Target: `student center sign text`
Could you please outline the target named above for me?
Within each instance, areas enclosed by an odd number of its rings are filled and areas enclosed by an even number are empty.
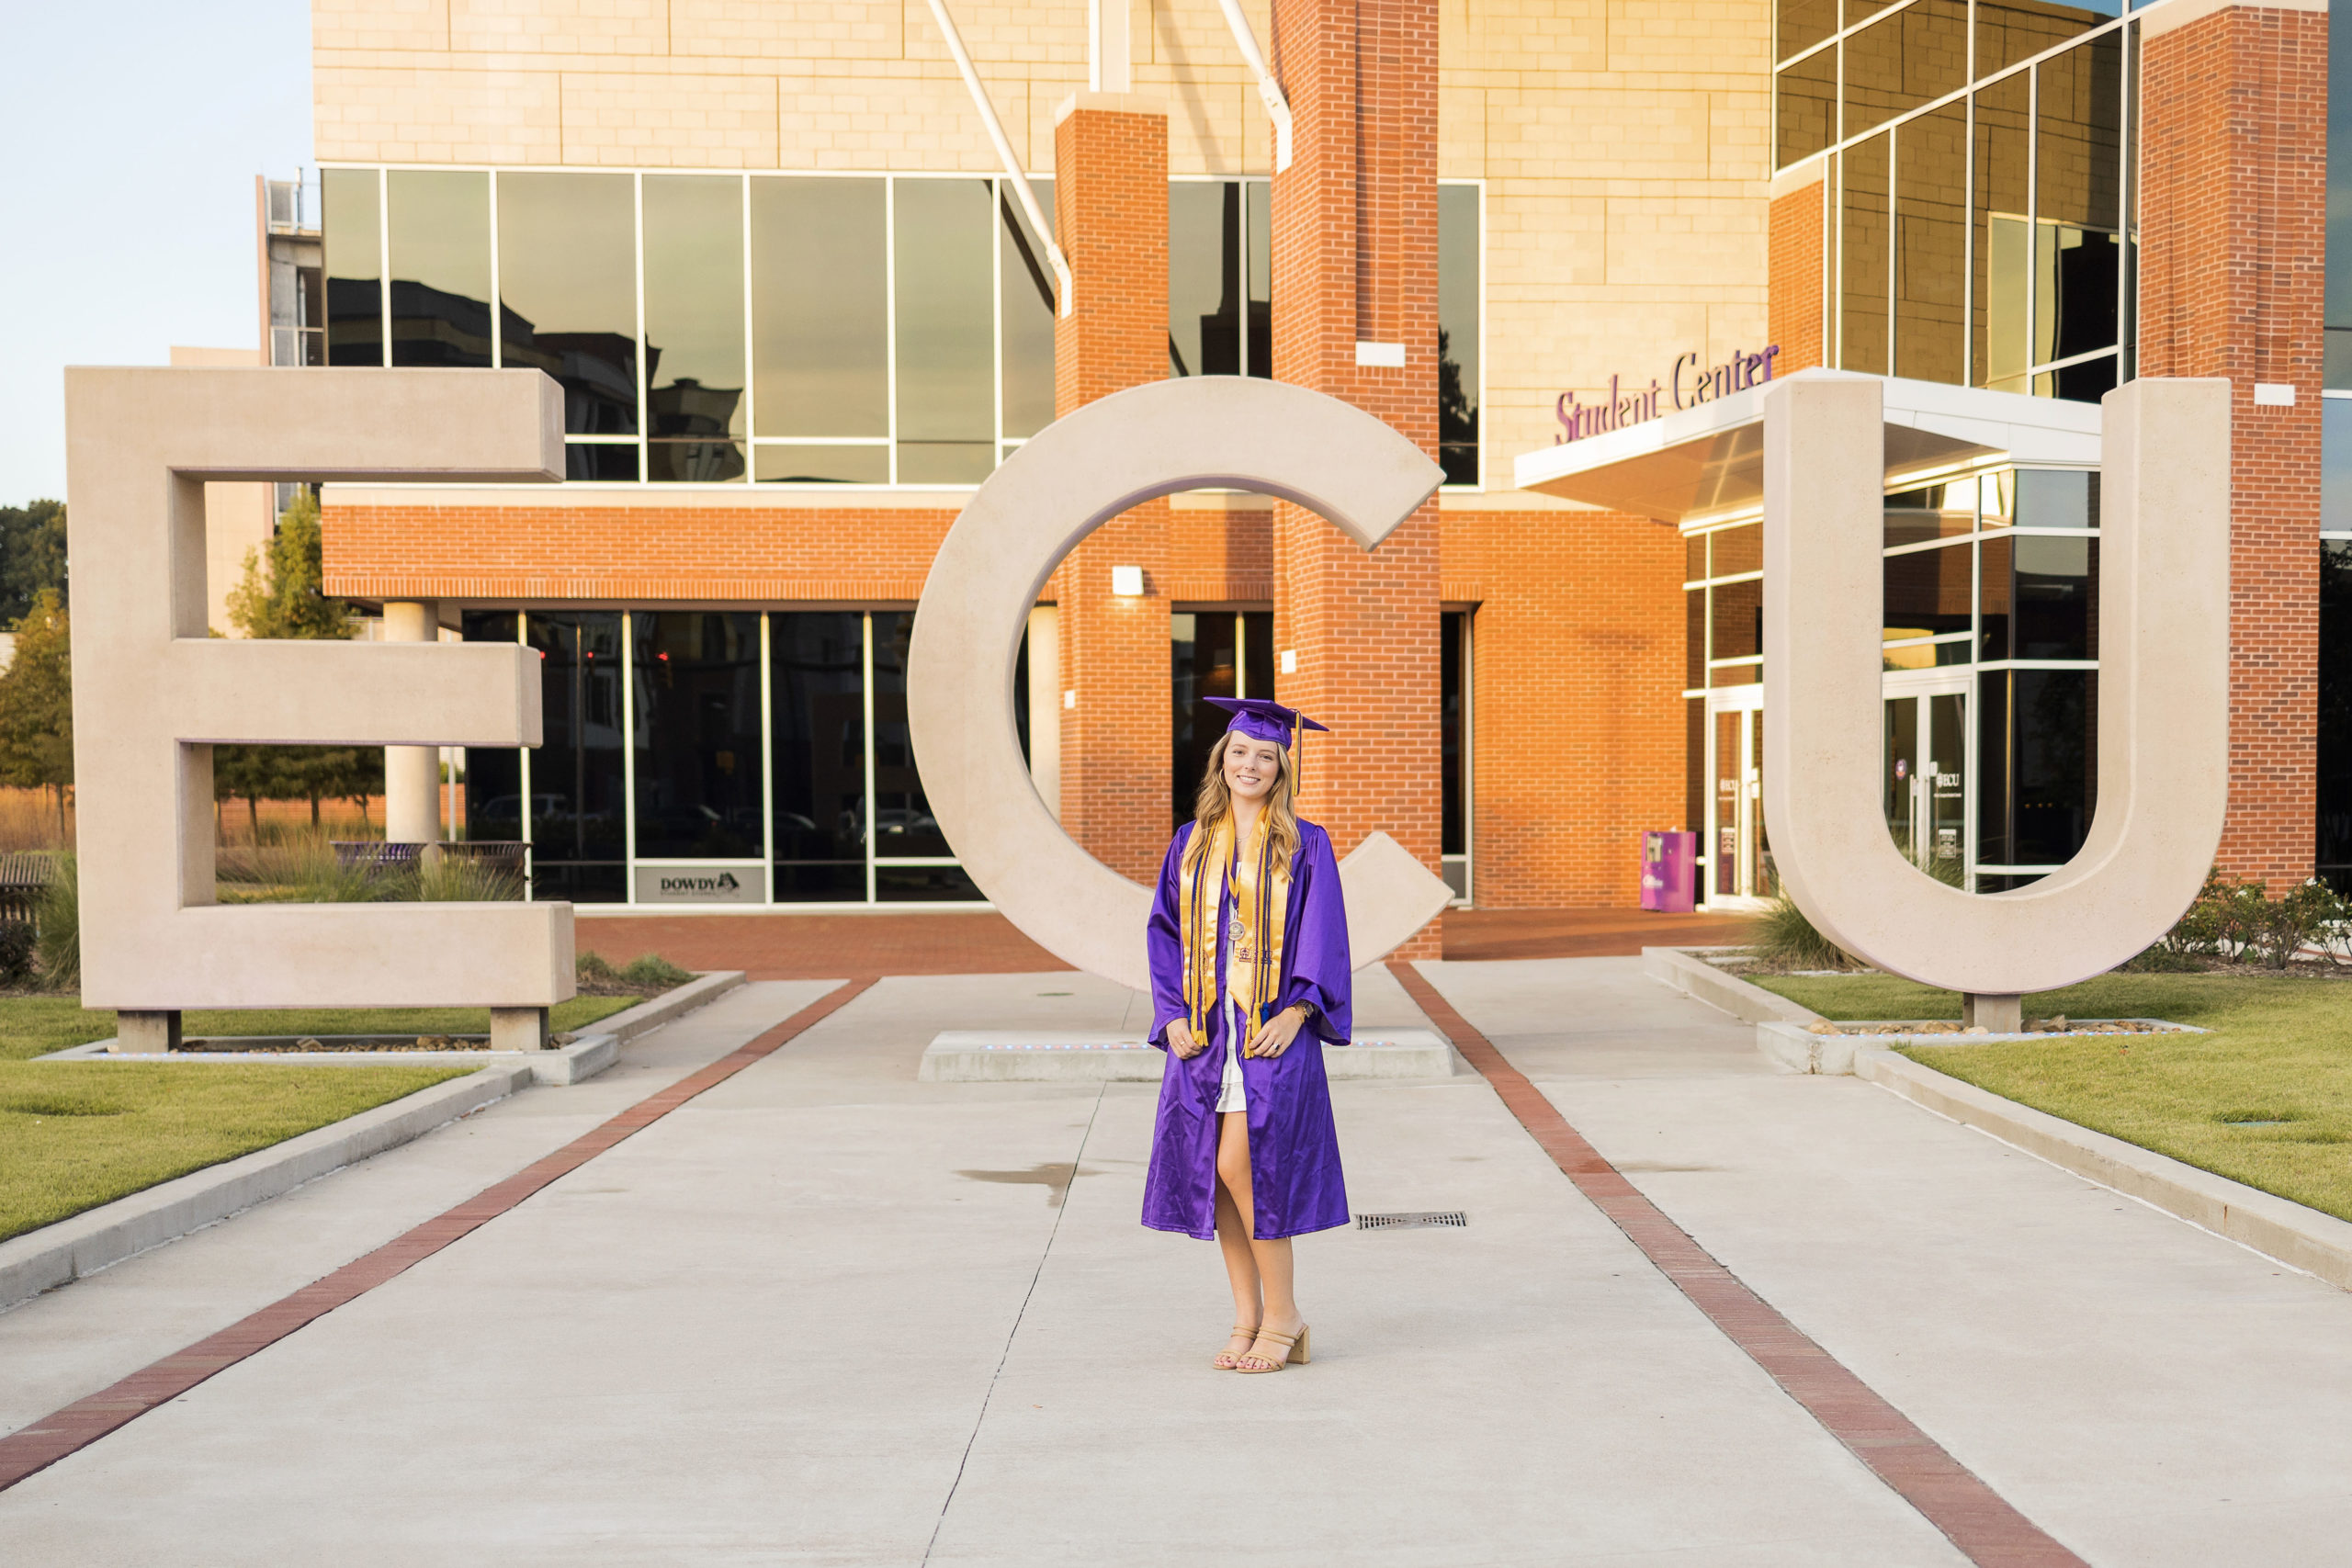
[[[1575,391],[1562,393],[1555,403],[1556,418],[1563,428],[1555,444],[1562,444],[1613,431],[1713,400],[1770,381],[1780,347],[1776,344],[1753,353],[1736,351],[1722,363],[1702,367],[1699,352],[1679,354],[1664,381],[1654,377],[1645,389],[1623,389],[1619,375],[1610,377],[1606,397],[1596,402],[1580,402]]]

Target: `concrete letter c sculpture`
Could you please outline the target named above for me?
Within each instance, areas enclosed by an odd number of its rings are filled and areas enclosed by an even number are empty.
[[[1143,938],[1151,893],[1104,865],[1069,838],[1037,795],[1019,750],[1011,685],[1029,609],[1063,558],[1101,524],[1136,505],[1177,491],[1222,486],[1271,494],[1314,510],[1371,550],[1442,483],[1442,469],[1398,432],[1349,404],[1306,389],[1261,379],[1221,377],[1171,379],[1134,388],[1094,401],[1050,424],[997,469],[954,524],[935,558],[918,608],[907,671],[910,735],[931,812],[978,887],[1023,932],[1071,965],[1137,989],[1149,986]],[[1385,834],[1374,833],[1341,863],[1353,960],[1361,965],[1391,952],[1444,908],[1448,887]]]
[[[2082,848],[2064,867],[2018,890],[1976,897],[1937,882],[1908,863],[1889,836],[1879,795],[1883,747],[1882,678],[1883,404],[1875,378],[1807,373],[1777,387],[1765,397],[1764,641],[1765,814],[1778,870],[1790,896],[1822,931],[1849,952],[1898,975],[1981,998],[2011,1028],[2018,995],[2068,985],[2111,969],[2160,938],[2193,900],[2214,857],[2227,807],[2230,602],[2230,389],[2219,379],[2140,379],[2105,396],[2100,571],[2098,575],[2098,807]]]

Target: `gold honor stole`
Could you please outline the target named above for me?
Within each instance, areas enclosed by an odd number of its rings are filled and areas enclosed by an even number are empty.
[[[1196,1037],[1205,1040],[1208,1016],[1215,1007],[1218,943],[1225,936],[1218,919],[1220,885],[1231,895],[1233,951],[1228,953],[1228,987],[1242,1005],[1252,1030],[1270,1017],[1279,1000],[1287,903],[1288,866],[1274,866],[1269,816],[1261,811],[1245,849],[1237,855],[1232,818],[1228,812],[1209,830],[1197,829],[1180,867],[1180,943],[1184,955],[1183,993],[1190,1025]]]

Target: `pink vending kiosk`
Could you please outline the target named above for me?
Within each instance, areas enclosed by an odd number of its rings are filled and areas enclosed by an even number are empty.
[[[1691,912],[1695,907],[1695,867],[1697,834],[1684,831],[1645,831],[1643,836],[1641,887],[1641,908],[1663,912]]]

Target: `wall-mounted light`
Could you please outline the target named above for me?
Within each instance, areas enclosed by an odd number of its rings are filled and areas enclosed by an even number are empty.
[[[1297,652],[1294,649],[1284,649],[1280,651],[1279,661],[1279,671],[1283,674],[1295,674],[1297,671]]]
[[[1112,569],[1112,592],[1117,597],[1141,597],[1145,592],[1145,570],[1139,565],[1114,565]]]

